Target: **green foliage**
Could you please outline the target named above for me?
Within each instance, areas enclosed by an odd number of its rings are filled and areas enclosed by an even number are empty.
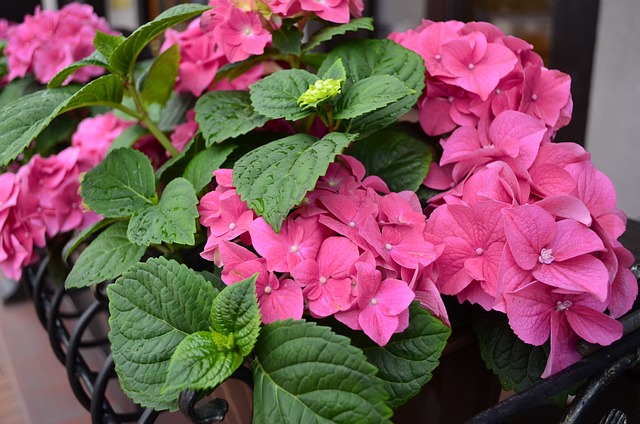
[[[250,91],[251,100],[254,110],[258,113],[273,119],[282,118],[293,121],[303,118],[311,114],[312,110],[303,110],[298,104],[298,98],[304,93],[318,80],[317,76],[301,69],[291,69],[277,72],[262,79],[251,86]]]
[[[234,170],[234,181],[238,192],[251,209],[262,216],[277,232],[292,207],[300,204],[307,192],[314,188],[319,177],[325,173],[330,163],[355,139],[355,135],[339,133],[330,133],[321,140],[309,135],[298,134],[284,138],[254,149],[237,161]]]
[[[110,67],[116,72],[124,75],[130,73],[133,69],[137,58],[147,44],[167,29],[179,23],[195,17],[209,9],[209,7],[197,4],[180,4],[163,12],[152,21],[138,28],[123,42],[118,46],[108,58]]]
[[[117,218],[122,217],[128,217],[143,209],[145,205],[155,204],[157,200],[153,170],[149,159],[141,152],[125,148],[120,148],[110,152],[104,160],[86,174],[81,184],[81,192],[84,202],[94,211],[107,217]]]
[[[353,19],[348,23],[335,26],[328,26],[318,31],[312,35],[307,43],[303,47],[303,51],[307,52],[313,49],[322,43],[331,40],[333,37],[344,34],[351,31],[356,31],[362,29],[370,31],[373,31],[373,19],[366,17],[364,18]]]
[[[93,44],[97,52],[101,54],[106,58],[110,56],[113,52],[125,39],[125,37],[121,35],[115,35],[107,34],[97,30],[93,42]]]
[[[50,80],[47,86],[49,88],[55,88],[59,87],[75,72],[79,69],[86,66],[98,66],[107,69],[109,68],[107,57],[97,50],[87,57],[64,68]]]
[[[335,119],[351,119],[379,109],[407,96],[416,93],[396,77],[389,75],[377,75],[359,80],[348,89],[337,101]]]
[[[146,78],[141,94],[143,101],[147,104],[155,103],[164,106],[172,94],[178,74],[178,70],[180,61],[180,54],[179,45],[175,44],[163,52],[153,61]]]
[[[146,246],[140,246],[133,243],[127,238],[127,221],[119,221],[104,230],[79,256],[66,279],[65,287],[69,289],[89,286],[118,277],[132,265],[138,262],[146,251]]]
[[[255,359],[253,363],[254,385],[254,419],[255,424],[302,423],[390,423],[391,410],[385,405],[386,395],[383,381],[376,377],[376,368],[368,362],[362,351],[349,344],[349,338],[337,335],[328,328],[301,321],[286,320],[266,325],[262,328],[255,350]]]
[[[425,69],[423,59],[415,53],[390,40],[371,40],[357,39],[348,41],[330,52],[318,72],[321,76],[338,58],[342,59],[347,75],[344,91],[348,92],[351,85],[372,76],[379,76],[384,75],[396,77],[410,88],[414,92],[395,102],[354,119],[349,124],[349,132],[359,132],[362,138],[394,123],[401,116],[410,110],[417,101],[425,86]]]
[[[350,146],[348,153],[361,161],[365,167],[369,175],[376,175],[382,178],[395,193],[404,190],[418,191],[427,174],[432,160],[433,152],[431,147],[426,143],[425,136],[406,123],[379,132],[357,142]]]
[[[228,378],[243,362],[244,357],[234,350],[221,348],[220,335],[207,331],[189,334],[178,346],[173,354],[167,372],[167,383],[163,390],[171,392],[179,392],[186,389],[202,390],[213,389]]]
[[[95,234],[116,221],[115,219],[102,219],[86,227],[76,234],[65,244],[63,248],[62,255],[65,261],[69,259],[70,255],[83,243]]]
[[[419,393],[423,385],[431,379],[433,370],[439,365],[439,359],[452,330],[414,301],[410,307],[410,314],[409,327],[401,333],[394,334],[386,346],[378,346],[365,336],[360,335],[353,337],[353,344],[361,348],[366,356],[368,361],[378,368],[378,375],[385,383],[385,388],[390,396],[387,404],[394,409],[403,404]]]
[[[269,118],[255,112],[251,104],[249,93],[245,91],[211,91],[199,98],[195,106],[196,120],[208,146],[246,133],[265,124]]]
[[[514,390],[519,393],[539,381],[547,361],[547,354],[543,346],[535,346],[527,344],[520,340],[510,328],[506,315],[499,313],[489,313],[483,311],[474,315],[473,324],[474,330],[478,338],[481,355],[487,366],[497,375],[501,385],[506,390]]]
[[[167,376],[167,388],[181,390],[188,389],[213,389],[231,375],[243,362],[245,357],[251,353],[258,337],[260,328],[260,316],[255,289],[256,275],[223,289],[219,295],[215,298],[211,307],[211,317],[212,327],[210,331],[192,334],[183,340],[172,357]]]
[[[40,91],[20,98],[4,106],[0,111],[0,165],[4,166],[20,154],[39,133],[57,116],[61,104],[69,99],[77,91],[78,87],[66,87],[57,89]]]
[[[164,190],[159,202],[155,204],[140,202],[132,215],[127,234],[128,238],[135,244],[146,246],[163,242],[190,245],[195,243],[194,234],[196,230],[195,220],[199,215],[197,209],[198,200],[194,189],[190,182],[183,178],[176,178],[169,183]]]
[[[301,52],[302,32],[296,27],[290,24],[283,24],[282,27],[273,33],[273,46],[283,54],[286,55],[294,55],[299,56]]]
[[[183,265],[163,258],[156,258],[138,264],[127,271],[113,284],[107,288],[110,314],[109,324],[110,328],[109,336],[113,358],[123,391],[133,400],[145,407],[152,407],[158,410],[168,409],[176,410],[179,389],[162,390],[167,379],[170,360],[181,341],[190,334],[208,330],[211,325],[210,316],[211,305],[218,292],[199,274]]]
[[[325,79],[346,80],[347,77],[345,69],[341,58],[337,58],[330,67],[324,69],[323,73],[318,75],[320,78]]]
[[[213,172],[220,168],[230,154],[238,146],[232,145],[215,144],[200,152],[189,162],[184,171],[183,177],[189,181],[193,186],[196,192],[200,192],[205,186],[211,182]]]

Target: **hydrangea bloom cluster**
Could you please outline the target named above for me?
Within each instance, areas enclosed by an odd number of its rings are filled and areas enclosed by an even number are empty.
[[[417,53],[424,59],[427,72],[426,88],[418,104],[420,122],[425,132],[431,136],[446,134],[461,126],[471,126],[488,125],[504,110],[518,111],[543,121],[547,129],[547,137],[552,137],[557,130],[569,122],[573,106],[570,94],[570,77],[562,72],[545,68],[540,56],[532,50],[533,46],[519,38],[505,35],[500,29],[490,23],[482,22],[463,23],[458,21],[436,22],[425,20],[418,28],[402,33],[393,33],[390,38]]]
[[[445,191],[431,199],[431,208],[435,208],[428,221],[426,229],[444,240],[445,248],[437,262],[440,272],[437,285],[442,293],[506,313],[512,328],[523,341],[537,346],[551,340],[551,353],[543,376],[547,376],[581,359],[574,345],[579,337],[605,346],[622,337],[622,325],[615,320],[630,309],[639,289],[630,270],[634,257],[616,240],[625,231],[626,219],[624,213],[616,208],[616,195],[612,182],[593,165],[587,152],[575,143],[553,143],[547,138],[549,127],[544,120],[519,111],[507,110],[498,114],[492,121],[480,120],[477,126],[465,125],[456,129],[446,141],[442,140],[443,151],[439,165],[434,164],[425,181],[427,186]]]
[[[437,270],[433,265],[444,247],[440,240],[426,231],[426,220],[417,197],[413,192],[392,193],[380,178],[373,176],[366,177],[363,165],[353,157],[342,155],[339,162],[331,164],[325,176],[320,178],[315,188],[285,220],[278,234],[261,217],[257,218],[236,193],[230,169],[215,171],[217,187],[202,198],[199,207],[201,224],[208,229],[208,240],[201,255],[223,267],[222,280],[229,285],[258,273],[257,292],[264,323],[287,318],[300,319],[306,309],[314,317],[332,316],[354,329],[361,330],[378,344],[385,345],[393,334],[404,330],[408,324],[408,306],[415,299],[447,323],[447,314],[435,285]]]
[[[4,54],[8,57],[9,72],[8,79],[22,78],[28,74],[33,74],[40,83],[47,83],[61,70],[67,66],[90,55],[94,51],[93,40],[98,30],[109,34],[113,33],[104,19],[97,16],[90,5],[71,3],[56,11],[36,9],[34,15],[26,16],[23,23],[12,26],[8,29],[8,43]],[[69,79],[80,82],[87,82],[92,78],[103,73],[102,68],[89,66],[80,69]]]
[[[229,62],[236,62],[246,59],[252,55],[258,55],[264,53],[265,47],[272,42],[272,32],[280,27],[283,18],[301,17],[303,20],[313,15],[330,22],[345,23],[349,21],[351,15],[360,17],[364,6],[362,0],[330,0],[324,1],[306,0],[210,0],[208,4],[214,8],[204,14],[199,22],[203,32],[209,33],[219,52],[223,54]]]

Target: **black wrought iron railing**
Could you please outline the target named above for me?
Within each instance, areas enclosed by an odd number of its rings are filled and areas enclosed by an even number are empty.
[[[48,262],[46,258],[36,266],[29,268],[24,274],[24,283],[35,304],[37,316],[47,331],[52,348],[57,358],[66,368],[70,386],[78,401],[89,411],[94,424],[115,424],[136,422],[140,424],[154,423],[161,412],[142,408],[128,401],[114,386],[118,387],[114,364],[110,354],[108,337],[108,300],[105,294],[105,285],[68,291],[47,274]],[[592,408],[605,389],[624,375],[634,374],[635,396],[640,397],[640,308],[621,318],[625,330],[623,338],[607,347],[585,344],[579,347],[584,357],[581,361],[517,394],[511,396],[474,416],[467,423],[517,423],[517,417],[549,398],[586,381],[573,400],[564,410],[559,423],[566,424],[581,423],[586,416],[593,418]],[[179,399],[180,411],[189,421],[200,424],[224,421],[229,409],[228,403],[223,399],[209,399],[202,393],[184,390]],[[612,407],[602,413],[596,422],[614,424],[628,422],[630,412]],[[252,375],[249,369],[242,367],[231,377],[252,386]],[[640,266],[636,265],[632,270],[640,282]],[[635,415],[639,413],[640,406],[635,405]]]

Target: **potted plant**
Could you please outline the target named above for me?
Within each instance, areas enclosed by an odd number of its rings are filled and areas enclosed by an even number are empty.
[[[73,262],[65,283],[70,290],[108,281],[111,350],[122,388],[137,404],[158,409],[175,409],[184,390],[211,391],[245,366],[254,380],[253,414],[255,422],[385,422],[429,381],[452,330],[461,319],[453,303],[475,304],[479,312],[473,319],[484,358],[506,388],[522,389],[578,361],[577,340],[607,345],[622,337],[620,317],[630,309],[639,289],[630,269],[634,257],[617,241],[625,227],[625,215],[615,208],[615,188],[578,144],[554,142],[555,131],[569,122],[572,108],[569,76],[546,68],[532,46],[487,23],[424,22],[420,27],[382,39],[350,39],[323,53],[317,47],[347,32],[372,29],[372,19],[361,17],[362,1],[345,0],[328,3],[277,0],[244,2],[213,0],[210,6],[183,4],[168,10],[127,37],[94,27],[93,53],[45,77],[48,87],[9,103],[0,110],[0,158],[7,171],[3,176],[2,268],[15,277],[33,258],[33,246],[45,246],[46,238],[76,229],[63,254]],[[51,137],[52,127],[69,116],[83,118],[71,136]],[[164,34],[164,43],[153,60],[137,60],[149,43]],[[47,140],[49,157],[33,154],[43,146],[32,140]],[[61,198],[53,188],[73,186]],[[12,44],[6,48],[11,78]],[[89,78],[77,79],[81,71],[91,70]],[[170,28],[191,21],[183,31]],[[310,21],[321,27],[311,33]]]

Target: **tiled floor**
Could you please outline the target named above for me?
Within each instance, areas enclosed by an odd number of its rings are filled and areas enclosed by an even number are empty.
[[[33,303],[26,300],[22,302],[4,304],[0,303],[0,423],[5,424],[90,424],[89,413],[83,409],[72,393],[68,383],[65,369],[55,357],[49,345],[47,335],[36,316]]]

